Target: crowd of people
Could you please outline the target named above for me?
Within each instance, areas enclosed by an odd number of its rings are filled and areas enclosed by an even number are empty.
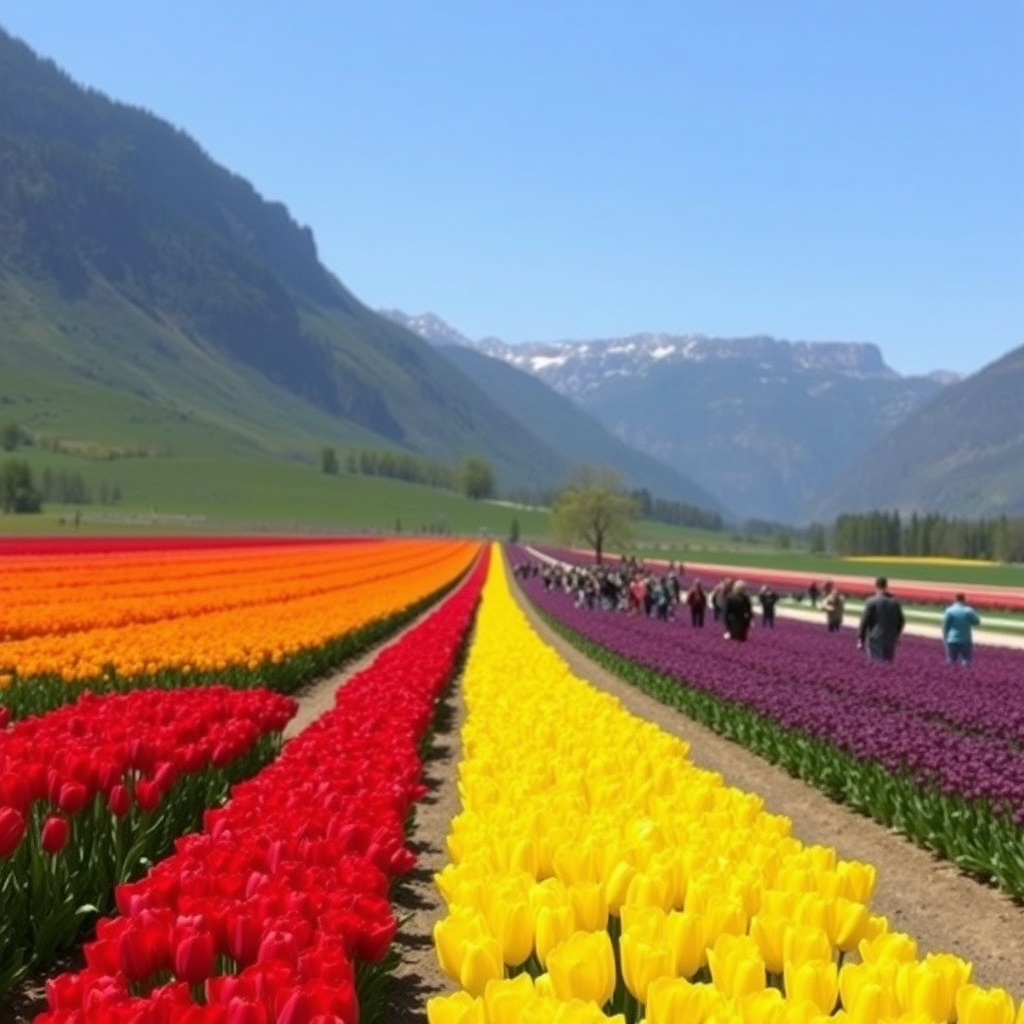
[[[753,596],[746,581],[724,577],[707,590],[697,577],[686,583],[683,564],[671,561],[663,571],[656,571],[632,556],[617,562],[585,566],[544,559],[529,559],[512,567],[517,576],[539,578],[547,590],[560,589],[571,595],[577,607],[651,617],[666,621],[682,616],[694,628],[704,628],[708,609],[713,623],[727,640],[745,642],[756,619],[755,600],[760,613],[761,628],[774,629],[776,607],[783,596],[769,584],[762,585]],[[857,645],[871,661],[892,662],[906,623],[902,605],[890,591],[885,576],[875,580],[875,592],[866,601],[856,627]],[[981,623],[977,613],[959,592],[942,617],[942,640],[948,663],[969,667],[973,649],[973,628]],[[847,598],[831,580],[820,586],[812,581],[806,589],[787,595],[798,603],[807,598],[811,608],[821,610],[828,633],[839,633],[843,626]]]

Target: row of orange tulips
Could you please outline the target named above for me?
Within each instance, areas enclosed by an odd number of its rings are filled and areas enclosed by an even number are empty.
[[[0,707],[8,706],[16,716],[41,710],[67,699],[65,683],[84,683],[101,689],[148,685],[174,686],[210,681],[291,689],[342,660],[454,583],[466,570],[480,549],[477,543],[454,540],[396,540],[359,543],[321,542],[308,551],[299,546],[260,546],[258,556],[246,555],[237,545],[225,553],[209,546],[198,553],[168,552],[166,560],[184,559],[193,566],[193,586],[187,597],[179,591],[180,579],[166,580],[174,595],[165,603],[152,592],[123,600],[135,609],[124,624],[85,626],[86,621],[101,621],[116,589],[108,578],[105,598],[94,592],[88,580],[91,564],[113,559],[126,574],[131,562],[122,555],[80,556],[85,562],[65,558],[65,572],[79,583],[51,605],[50,629],[19,639],[7,639],[10,621],[20,613],[8,602],[0,612]],[[244,585],[231,575],[226,588],[219,570],[241,557],[262,565],[262,572],[246,571]],[[20,576],[28,590],[36,557],[22,563],[15,557],[5,559],[5,580]],[[149,561],[154,585],[162,582],[157,562]],[[288,573],[295,573],[287,587],[281,582]]]

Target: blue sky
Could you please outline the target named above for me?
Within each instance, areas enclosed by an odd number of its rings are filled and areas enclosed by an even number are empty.
[[[314,229],[323,261],[366,305],[438,314],[471,338],[493,335],[511,341],[612,337],[644,331],[876,342],[892,367],[909,374],[943,368],[970,373],[1024,342],[1024,2],[1011,0],[292,0],[0,0],[0,24],[84,83],[158,114],[195,137],[207,151]]]

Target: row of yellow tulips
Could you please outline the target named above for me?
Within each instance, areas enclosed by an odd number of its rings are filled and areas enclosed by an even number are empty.
[[[0,611],[0,689],[14,680],[58,675],[67,681],[154,676],[168,669],[186,674],[220,672],[232,666],[253,669],[265,661],[276,662],[354,630],[423,599],[464,572],[478,551],[478,544],[463,541],[399,540],[364,543],[319,544],[289,588],[281,589],[281,576],[300,555],[294,547],[264,548],[258,557],[263,571],[247,573],[244,584],[229,574],[226,586],[219,571],[235,556],[211,550],[203,552],[213,571],[194,572],[188,600],[179,591],[170,602],[161,603],[152,589],[134,599],[138,612],[123,624],[85,627],[81,618],[99,614],[106,601],[99,601],[88,580],[88,566],[75,562],[65,567],[81,584],[63,597],[63,617],[54,613],[48,630],[18,639],[8,639],[4,624],[14,613],[10,607]],[[192,556],[193,567],[204,565],[202,556]],[[18,572],[16,558],[4,570]],[[175,589],[181,582],[167,581]]]
[[[581,1024],[609,1020],[624,1024],[813,1024],[821,1021],[1013,1024],[1015,1007],[1009,992],[972,985],[970,964],[946,953],[919,957],[916,943],[869,909],[876,873],[870,864],[840,860],[833,848],[805,845],[792,836],[789,819],[766,813],[759,798],[723,785],[721,777],[693,766],[685,743],[626,712],[618,702],[573,676],[566,664],[534,634],[511,594],[502,561],[494,558],[464,676],[467,710],[458,786],[463,806],[447,837],[450,862],[436,879],[449,911],[434,929],[439,963],[460,990],[428,1002],[429,1024]]]

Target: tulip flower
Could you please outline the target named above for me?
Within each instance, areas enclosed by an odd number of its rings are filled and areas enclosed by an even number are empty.
[[[785,943],[787,932],[793,928],[792,920],[780,914],[760,913],[751,918],[749,933],[756,943],[767,970],[774,975],[782,976],[785,960]]]
[[[483,1002],[487,1024],[518,1024],[525,1008],[535,997],[533,982],[529,975],[522,973],[513,978],[489,981],[485,986],[483,994]]]
[[[675,972],[679,977],[692,978],[707,962],[707,941],[703,923],[700,916],[684,911],[671,911],[667,916],[665,927],[666,940],[673,951],[675,962]]]
[[[550,952],[554,947],[567,940],[576,931],[575,920],[571,907],[567,906],[557,907],[542,906],[537,912],[535,922],[535,949],[538,961],[546,967]]]
[[[546,967],[555,992],[560,999],[567,1000],[574,998],[593,1001],[601,1007],[610,1000],[615,990],[616,980],[615,960],[611,940],[607,932],[594,933],[576,932],[568,940],[553,948],[548,955]]]
[[[121,784],[116,784],[110,790],[107,799],[107,805],[112,814],[118,817],[123,817],[128,814],[131,808],[131,795],[127,787]]]
[[[213,937],[209,932],[195,931],[180,937],[174,950],[174,973],[181,980],[191,984],[196,984],[202,982],[214,973],[215,955],[215,947]]]
[[[807,1002],[813,1005],[820,1014],[830,1015],[835,1007],[838,995],[838,968],[832,960],[807,960],[802,962],[787,962],[784,967],[784,984],[787,1001],[794,1003]]]
[[[748,935],[738,936],[723,934],[707,952],[708,962],[714,984],[723,994],[735,998],[764,988],[766,983],[765,964],[761,958],[756,944]]]
[[[646,1004],[648,988],[652,981],[660,977],[674,977],[675,959],[674,951],[664,939],[650,939],[642,934],[643,929],[623,931],[619,944],[620,957],[623,980],[631,994],[642,1004]]]
[[[784,960],[788,963],[798,964],[813,960],[828,961],[833,960],[833,947],[826,932],[822,928],[806,925],[795,925],[786,930],[783,941]]]
[[[682,978],[662,977],[651,982],[647,992],[648,1000],[645,1007],[645,1024],[677,1024],[682,1021],[700,1024],[715,1010],[724,1006],[726,1001],[724,994],[715,987],[707,984],[693,984]]]
[[[610,914],[618,916],[621,908],[627,899],[627,895],[636,872],[635,868],[626,861],[619,861],[614,864],[604,881],[605,894]]]
[[[958,988],[955,1000],[957,1024],[1014,1024],[1014,1006],[1012,998],[1004,988],[992,988],[988,989],[969,983]]]
[[[0,857],[5,857],[11,854],[18,846],[26,831],[26,820],[22,813],[11,807],[0,807]]]
[[[51,816],[46,819],[41,829],[40,845],[45,852],[52,855],[61,851],[67,843],[69,835],[69,827],[67,819],[59,816]]]
[[[858,948],[859,943],[867,937],[870,924],[868,909],[864,904],[838,896],[826,902],[827,911],[824,926],[830,942],[837,948],[846,954]]]
[[[428,1024],[488,1024],[483,1000],[472,996],[468,992],[461,991],[448,996],[429,997],[426,1007]]]
[[[603,886],[597,882],[578,882],[568,886],[567,893],[573,913],[577,929],[585,931],[602,931],[608,926],[609,910]]]
[[[909,962],[917,959],[917,942],[908,935],[900,932],[885,932],[871,939],[862,940],[857,947],[863,963],[873,963],[885,959]]]
[[[954,955],[945,954],[926,957],[924,961],[899,963],[896,979],[896,993],[905,1012],[926,1014],[933,1021],[943,1022],[953,1019],[957,991],[968,982],[972,966]]]
[[[844,964],[839,973],[839,989],[842,1005],[860,1023],[867,1024],[872,1020],[899,1016],[902,1011],[896,991],[896,981],[900,962],[895,960],[882,960],[874,963]]]
[[[530,955],[534,946],[534,915],[527,896],[515,898],[510,894],[497,897],[488,917],[489,922],[499,941],[503,963],[513,967],[519,967]]]
[[[74,814],[81,810],[86,804],[89,798],[89,792],[86,786],[77,781],[67,781],[60,786],[56,803],[65,814]]]

